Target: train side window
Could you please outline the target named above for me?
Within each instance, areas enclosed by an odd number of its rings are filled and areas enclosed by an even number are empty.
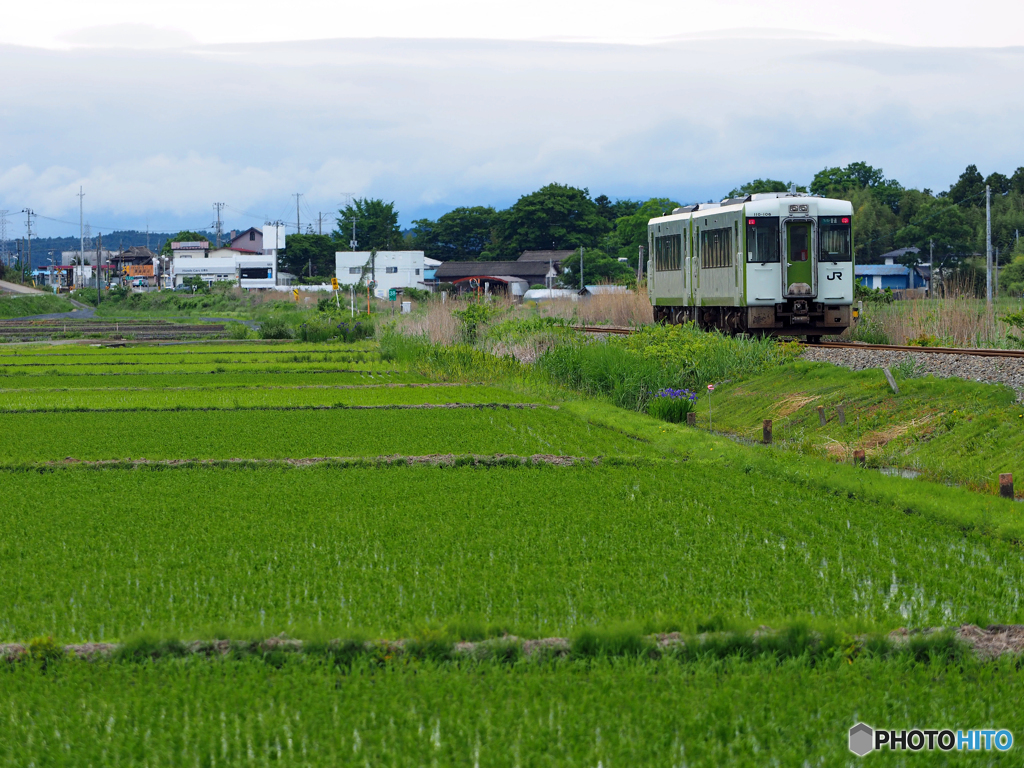
[[[849,217],[822,217],[819,222],[819,257],[820,261],[843,262],[852,262],[851,232],[849,221]]]
[[[779,263],[779,220],[775,217],[748,218],[747,245],[747,261],[751,263]]]
[[[655,237],[655,271],[677,271],[681,269],[682,234]]]
[[[725,228],[703,231],[700,236],[701,258],[701,269],[732,267],[732,228]]]

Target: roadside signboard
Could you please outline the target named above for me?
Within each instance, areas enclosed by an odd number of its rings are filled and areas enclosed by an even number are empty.
[[[299,299],[299,293],[298,289],[293,289],[292,293],[293,293],[294,298],[297,302]]]
[[[388,292],[388,297],[389,301],[395,301],[397,298],[397,289],[391,288]]]
[[[336,277],[332,277],[331,280],[332,288],[335,292],[339,289],[339,285],[338,281]]]

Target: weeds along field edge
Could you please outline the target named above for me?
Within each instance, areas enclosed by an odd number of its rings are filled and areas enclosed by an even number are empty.
[[[60,391],[21,390],[5,393],[0,404],[0,412],[105,409],[224,409],[248,407],[356,406],[463,403],[481,404],[504,403],[543,403],[543,398],[514,392],[494,386],[456,385],[447,386],[404,385],[400,386],[362,385],[366,388],[279,387],[261,388],[252,386],[211,388],[206,390],[153,388],[143,390],[89,389],[71,389]]]
[[[0,370],[0,385],[11,379],[39,374],[52,375],[57,372],[73,375],[103,374],[119,376],[124,375],[170,373],[197,374],[239,372],[261,373],[294,372],[373,371],[379,369],[387,370],[391,368],[376,360],[363,361],[340,358],[339,359],[316,362],[305,361],[297,362],[273,361],[216,362],[212,360],[194,362],[190,361],[159,363],[120,363],[68,365],[62,363],[54,366],[42,365],[6,366]]]
[[[994,537],[964,531],[877,502],[797,485],[783,477],[721,471],[722,463],[693,460],[668,468],[661,463],[582,466],[331,467],[154,468],[97,470],[80,468],[2,473],[8,500],[0,511],[0,537],[7,566],[0,573],[0,591],[9,597],[0,622],[0,637],[14,642],[51,634],[60,642],[111,641],[141,632],[190,638],[247,637],[308,632],[338,638],[362,627],[374,637],[410,637],[420,628],[466,620],[527,637],[568,636],[582,628],[632,623],[655,630],[697,630],[706,618],[779,627],[802,619],[862,630],[1019,622],[1024,616],[1018,586],[1024,576],[1019,547]]]
[[[1019,727],[1018,699],[1020,672],[1011,664],[897,664],[881,661],[818,667],[796,660],[785,663],[670,665],[605,661],[582,666],[479,664],[467,675],[430,663],[356,670],[342,675],[333,664],[280,660],[182,664],[174,659],[145,665],[63,664],[45,671],[21,665],[0,671],[0,715],[5,723],[4,759],[13,764],[65,764],[69,755],[92,764],[132,764],[143,754],[160,763],[210,759],[218,764],[286,762],[295,765],[346,765],[354,761],[401,766],[430,764],[511,766],[541,753],[558,764],[722,766],[763,764],[767,754],[784,765],[848,766],[847,731],[858,719],[886,728],[943,727]],[[930,753],[929,764],[961,764],[960,753]],[[870,756],[889,765],[886,754]]]
[[[392,370],[393,366],[362,370],[340,370],[330,371],[310,370],[227,372],[214,371],[183,373],[176,371],[156,373],[133,373],[120,370],[109,373],[65,373],[58,369],[44,369],[31,375],[0,376],[0,392],[11,392],[29,390],[54,392],[76,389],[97,389],[124,390],[140,388],[164,389],[187,388],[202,391],[222,387],[336,386],[358,384],[393,383],[427,383],[433,380],[419,374]]]
[[[181,355],[205,356],[234,355],[274,356],[285,355],[317,355],[342,352],[359,353],[377,352],[377,343],[370,341],[324,344],[298,343],[293,340],[277,341],[266,340],[241,343],[211,342],[190,342],[136,343],[129,346],[113,346],[116,342],[97,342],[98,346],[75,344],[28,346],[0,346],[0,363],[10,363],[22,360],[27,362],[45,360],[73,362],[94,359],[112,358],[123,359],[152,358]]]

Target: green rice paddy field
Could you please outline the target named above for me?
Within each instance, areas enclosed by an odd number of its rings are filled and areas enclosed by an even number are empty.
[[[744,446],[591,401],[565,401],[548,392],[492,384],[444,386],[382,360],[372,344],[301,345],[290,343],[103,348],[63,345],[0,350],[0,642],[72,643],[267,638],[411,639],[449,648],[452,641],[505,636],[571,638],[569,656],[515,654],[473,660],[444,653],[362,656],[349,663],[314,653],[141,657],[77,660],[37,651],[19,661],[0,662],[0,763],[7,765],[665,765],[850,765],[845,731],[859,719],[884,728],[1008,728],[1024,740],[1024,676],[1015,660],[981,661],[966,653],[857,651],[857,637],[902,628],[1024,622],[1022,535],[1015,504],[958,488],[880,476],[781,450]],[[828,652],[725,651],[653,656],[626,642],[586,652],[587,631],[631,638],[658,631],[728,637],[763,626],[808,628],[838,638]],[[865,758],[880,764],[961,763],[966,755],[880,753]],[[975,756],[983,763],[1020,764],[1017,748]],[[414,460],[438,455],[455,456],[439,466]],[[545,456],[524,466],[502,456]]]

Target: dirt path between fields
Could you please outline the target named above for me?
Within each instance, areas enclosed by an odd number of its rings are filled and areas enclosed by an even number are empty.
[[[545,465],[567,467],[582,465],[595,465],[601,463],[601,458],[548,454],[537,454],[526,456],[511,454],[448,454],[437,454],[406,456],[397,454],[371,457],[319,457],[276,459],[250,459],[240,458],[218,459],[178,459],[154,460],[142,458],[136,459],[82,460],[69,457],[62,460],[36,463],[28,466],[44,468],[67,467],[132,469],[150,467],[165,468],[223,467],[236,465],[249,467],[255,465],[271,467],[277,466],[306,467],[328,464],[342,468],[346,466],[362,467],[372,465],[401,466],[443,466],[450,467],[460,465],[482,466]]]
[[[175,644],[174,650],[156,644],[142,657],[187,654],[210,657],[226,656],[230,653],[257,654],[279,651],[303,652],[304,642],[282,634],[261,641],[201,640]],[[454,642],[451,647],[452,656],[467,658],[501,658],[504,650],[517,646],[523,656],[567,657],[572,649],[572,640],[562,637],[523,639],[513,635],[506,636],[473,642]],[[1024,650],[1024,625],[990,625],[984,628],[968,624],[953,629],[953,636],[968,647],[981,659],[993,659],[1005,654],[1020,655]],[[55,653],[85,659],[109,657],[121,650],[123,645],[116,643],[86,643],[61,645],[38,643],[0,643],[0,659],[15,660],[26,656],[40,658],[52,657]],[[692,645],[699,646],[716,635],[704,634],[689,637],[675,632],[649,635],[642,638],[647,646],[646,654],[653,658]],[[379,640],[356,643],[354,649],[386,660],[414,650],[419,641],[415,639]],[[944,628],[913,630],[902,628],[889,633],[887,640],[897,649],[914,637],[933,635],[948,630]],[[313,653],[352,647],[352,641],[334,640],[314,645]],[[750,638],[756,643],[759,638],[772,637],[777,632],[768,627],[760,627]]]

